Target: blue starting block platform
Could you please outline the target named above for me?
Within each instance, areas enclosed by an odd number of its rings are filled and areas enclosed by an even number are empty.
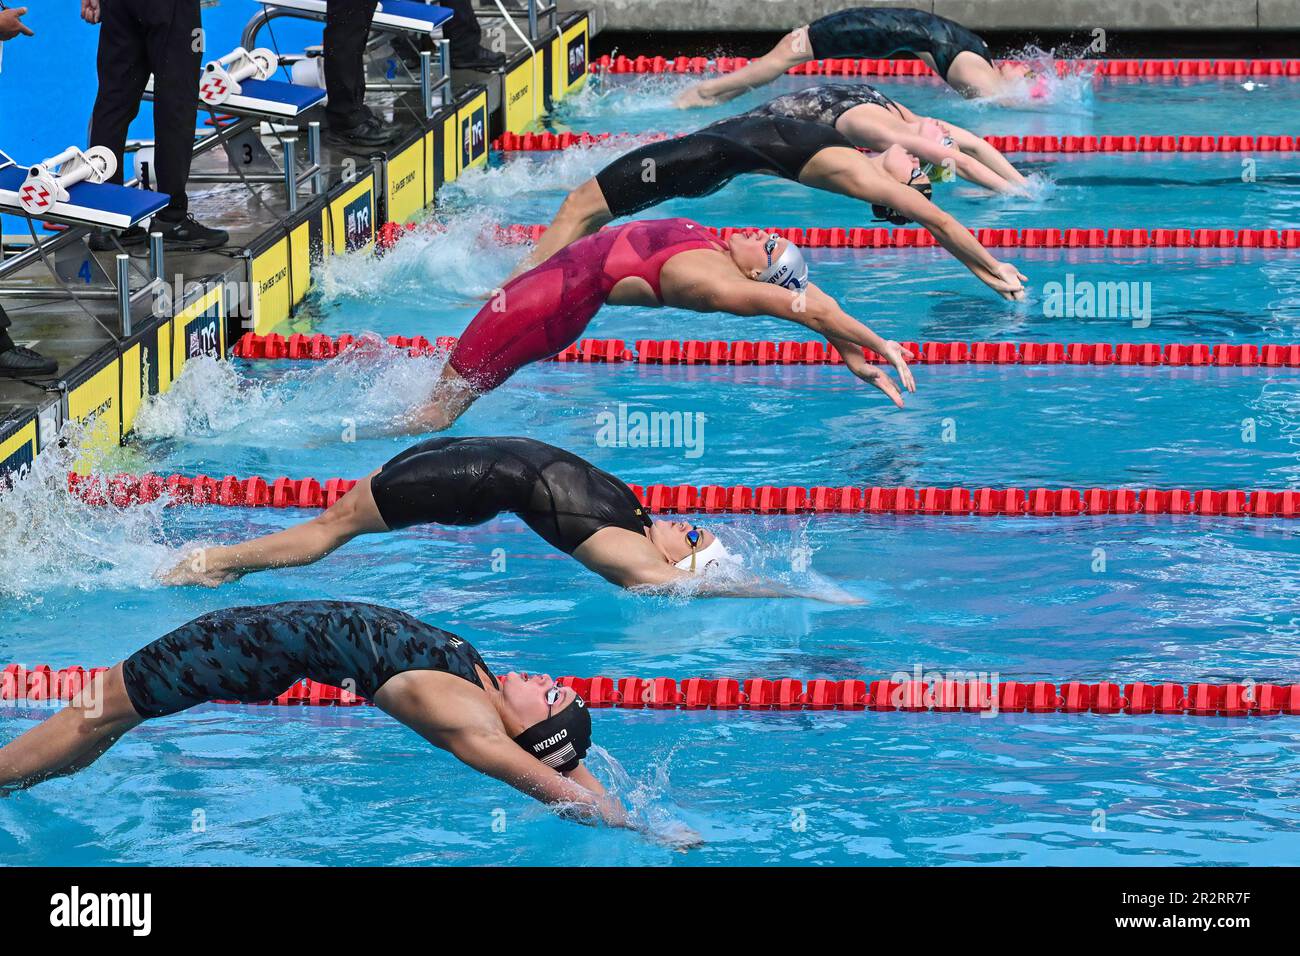
[[[294,118],[326,100],[326,93],[321,89],[296,85],[276,80],[259,80],[250,78],[240,81],[241,92],[231,96],[219,105],[210,108],[225,113],[283,118]],[[146,96],[153,97],[153,76],[146,85]],[[200,109],[209,108],[200,102]]]
[[[68,188],[69,202],[51,202],[48,210],[37,217],[43,220],[124,230],[152,216],[167,206],[169,195],[110,184],[80,182]],[[20,165],[10,165],[0,168],[0,211],[22,217],[29,215],[19,202],[19,192],[27,179],[27,167]]]
[[[372,24],[372,28],[431,34],[440,30],[441,25],[452,18],[453,12],[445,7],[406,0],[383,0],[378,4]],[[324,19],[327,4],[326,0],[276,0],[262,4],[269,10],[275,8]]]

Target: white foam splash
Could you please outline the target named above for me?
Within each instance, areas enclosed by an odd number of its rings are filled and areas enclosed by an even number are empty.
[[[429,394],[446,358],[442,356],[412,358],[374,336],[372,343],[331,360],[281,374],[274,382],[256,382],[243,378],[233,364],[206,358],[190,360],[171,390],[150,400],[137,416],[135,431],[140,439],[206,439],[211,443],[280,445],[289,431],[302,443],[338,440],[344,431],[355,429],[358,435],[372,429],[384,435],[412,408],[417,396]]]
[[[639,779],[634,779],[614,756],[598,745],[593,743],[585,759],[588,769],[601,778],[610,796],[623,803],[636,830],[658,843],[670,848],[684,851],[703,842],[702,837],[681,820],[681,811],[671,801],[670,763],[678,748],[674,746],[666,755],[650,760],[646,774]]]
[[[536,196],[541,192],[562,194],[582,184],[619,156],[648,142],[654,137],[647,136],[619,135],[588,146],[575,146],[556,152],[514,153],[500,165],[469,170],[445,188],[446,201],[455,207],[478,208],[484,205],[499,207],[522,196]],[[509,215],[509,209],[501,208],[501,216]]]
[[[594,74],[579,93],[566,96],[552,113],[554,122],[580,127],[593,121],[607,122],[610,116],[633,115],[653,111],[674,109],[674,102],[681,91],[701,81],[702,76],[691,74],[639,74],[632,76],[619,76],[616,82],[603,82],[599,74]]]
[[[53,588],[89,591],[154,587],[153,571],[162,564],[176,559],[174,550],[161,543],[163,501],[123,506],[91,504],[68,489],[68,472],[76,466],[98,472],[111,462],[102,442],[95,442],[93,427],[71,423],[37,456],[29,472],[0,497],[0,596],[35,605]]]
[[[1056,194],[1057,185],[1047,174],[1040,172],[1032,172],[1027,175],[1023,194],[1002,193],[991,198],[992,202],[1007,210],[1039,208]]]
[[[152,440],[227,433],[250,421],[265,415],[276,406],[275,399],[256,384],[242,379],[230,363],[205,356],[187,360],[181,374],[168,391],[148,398],[138,411],[132,430],[139,439]]]
[[[1023,62],[1030,66],[1037,75],[1031,79],[1027,79],[995,97],[973,100],[976,105],[992,105],[1039,111],[1049,109],[1055,113],[1091,113],[1094,81],[1092,71],[1075,72],[1069,69],[1065,75],[1058,74],[1057,61],[1081,57],[1087,50],[1062,47],[1046,51],[1030,43],[1022,49],[1009,52],[1004,59]],[[1041,87],[1041,96],[1033,96],[1031,91]]]
[[[434,308],[458,305],[490,295],[527,251],[523,244],[502,244],[494,227],[502,223],[491,210],[480,209],[453,216],[445,221],[429,221],[404,234],[383,256],[361,251],[327,258],[316,271],[320,303],[324,306],[357,299],[380,303],[401,301],[403,308]]]
[[[864,602],[811,569],[815,550],[809,544],[808,525],[805,521],[783,542],[773,538],[766,538],[745,528],[729,525],[722,529],[720,536],[730,551],[743,558],[743,564],[715,563],[703,572],[678,579],[669,585],[650,588],[632,587],[635,593],[658,596],[672,603],[684,603],[709,586],[734,586],[741,592],[766,587],[793,597],[802,597],[834,604],[855,604]]]

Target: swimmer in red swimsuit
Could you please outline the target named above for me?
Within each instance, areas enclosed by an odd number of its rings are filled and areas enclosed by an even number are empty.
[[[882,355],[896,370],[906,390],[916,390],[907,362],[913,355],[894,341],[884,339],[842,310],[835,300],[807,281],[807,267],[797,246],[784,239],[752,230],[735,233],[726,242],[711,235],[704,227],[688,219],[640,220],[584,237],[510,282],[481,309],[460,337],[430,398],[410,416],[405,425],[413,434],[448,428],[479,396],[497,387],[523,366],[552,356],[578,340],[603,304],[649,307],[669,306],[701,312],[728,312],[741,316],[766,315],[796,322],[823,336],[839,350],[852,374],[883,391],[901,408],[902,394],[887,373],[864,359],[863,347]]]

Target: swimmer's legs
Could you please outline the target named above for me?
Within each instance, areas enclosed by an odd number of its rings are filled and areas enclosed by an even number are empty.
[[[92,763],[126,733],[143,721],[130,702],[122,676],[122,664],[100,675],[65,708],[0,749],[0,791],[24,789],[44,780],[77,772]]]
[[[982,57],[968,50],[963,50],[954,57],[945,78],[947,83],[966,98],[982,98],[993,97],[1005,92],[1005,84],[999,72]],[[932,60],[929,64],[934,67]]]
[[[451,426],[478,399],[479,393],[448,363],[444,365],[440,378],[429,400],[414,411],[405,421],[406,431],[413,434],[441,431]]]
[[[213,587],[235,580],[245,574],[270,568],[300,566],[316,562],[359,535],[389,531],[379,513],[371,489],[372,472],[332,506],[315,518],[291,528],[232,546],[211,547],[195,551],[161,577],[164,583],[176,585],[197,584]]]
[[[753,88],[767,85],[793,67],[808,62],[814,58],[808,34],[808,27],[805,25],[789,33],[768,53],[738,70],[703,82],[687,89],[678,96],[674,104],[678,108],[698,108],[726,102]]]
[[[548,259],[557,252],[576,240],[597,231],[614,218],[599,183],[593,178],[583,183],[568,194],[554,219],[540,238],[533,251],[517,265],[508,279],[513,279]]]

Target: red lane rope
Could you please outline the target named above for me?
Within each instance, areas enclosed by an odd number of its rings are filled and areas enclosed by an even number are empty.
[[[971,231],[982,245],[989,248],[1272,248],[1300,249],[1300,229],[1162,228],[981,228]],[[802,228],[756,227],[780,236],[805,248],[936,248],[939,244],[928,230],[916,227]],[[545,231],[545,225],[520,225],[509,226],[511,237],[535,242]],[[707,228],[724,239],[748,227]]]
[[[972,231],[980,243],[990,248],[1272,248],[1300,249],[1300,229],[1156,228],[983,228]],[[928,230],[914,227],[803,228],[759,227],[806,248],[934,248],[939,245]],[[497,235],[501,242],[536,242],[547,228],[539,224],[514,224],[496,228]],[[387,251],[406,233],[423,227],[390,223],[378,230],[377,245],[381,252]],[[725,239],[749,227],[704,227],[712,234]]]
[[[989,681],[977,678],[966,680],[857,680],[773,678],[686,678],[595,677],[585,678],[566,676],[557,681],[578,691],[592,707],[667,710],[821,710],[946,713],[952,712],[1071,713],[1208,716],[1253,716],[1300,715],[1300,684],[1210,683],[1117,683]],[[55,670],[44,664],[29,669],[13,663],[0,672],[0,701],[72,700],[103,668],[69,667]],[[371,702],[346,690],[304,679],[274,699],[258,705],[355,706]]]
[[[720,485],[658,484],[646,486],[628,485],[646,509],[661,514],[859,514],[1063,517],[1085,515],[1197,515],[1207,517],[1300,517],[1300,490],[1183,489],[934,487]],[[212,505],[232,507],[328,508],[357,484],[351,479],[224,477],[172,475],[83,475],[68,473],[68,490],[93,505],[125,506],[164,499],[173,504]]]
[[[1105,77],[1142,79],[1228,77],[1300,77],[1300,59],[1062,59],[1054,62],[1058,76],[1088,74]],[[734,72],[751,61],[743,57],[721,57],[715,58],[678,56],[674,58],[640,56],[633,58],[605,55],[592,62],[589,68],[592,73],[639,74]],[[938,77],[921,59],[816,59],[788,70],[787,75],[828,76]],[[1000,59],[994,62],[1034,65],[1021,60]]]
[[[902,342],[915,356],[915,364],[1056,365],[1271,368],[1300,366],[1300,344],[1278,345],[1180,343],[1006,342],[930,342]],[[731,366],[750,365],[843,365],[843,358],[836,348],[819,341],[637,340],[633,350],[621,339],[582,339],[546,361],[604,364],[697,365]],[[289,335],[245,333],[232,349],[232,356],[244,359],[291,360],[330,360],[346,352],[381,346],[378,336]],[[455,337],[391,336],[383,341],[415,358],[451,352],[457,341]],[[866,360],[882,365],[885,359],[871,350],[863,349]]]
[[[1002,153],[1200,153],[1291,152],[1296,149],[1296,137],[1289,135],[1126,135],[1082,136],[1028,135],[990,135],[983,138]],[[492,149],[500,151],[559,151],[576,147],[587,147],[612,140],[614,134],[581,132],[515,134],[508,132],[492,141]],[[639,144],[668,138],[676,134],[656,133],[652,134],[618,134]]]

